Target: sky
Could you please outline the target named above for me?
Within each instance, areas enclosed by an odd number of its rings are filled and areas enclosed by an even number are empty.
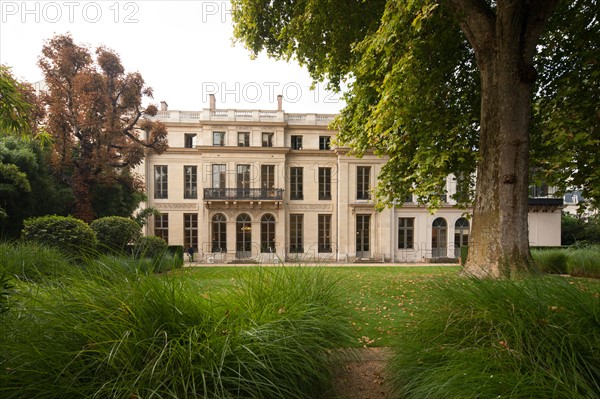
[[[97,0],[93,1],[77,0],[38,1],[26,0],[0,0],[0,63],[9,66],[17,78],[33,83],[43,79],[37,63],[44,42],[56,34],[71,33],[76,43],[88,45],[92,49],[104,45],[119,54],[126,71],[139,71],[148,85],[154,89],[154,104],[165,100],[171,110],[200,110],[208,107],[208,95],[215,94],[218,108],[273,110],[277,108],[276,98],[279,93],[284,97],[284,110],[288,112],[335,113],[340,111],[344,104],[339,95],[326,91],[324,83],[318,84],[315,90],[310,89],[312,81],[307,71],[295,62],[276,61],[263,54],[253,61],[249,52],[240,44],[233,44],[231,8],[228,0],[194,0],[180,1],[158,0]]]

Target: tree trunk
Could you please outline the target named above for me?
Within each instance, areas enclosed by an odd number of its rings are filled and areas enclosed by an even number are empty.
[[[472,231],[468,257],[464,272],[479,277],[510,277],[529,272],[531,267],[531,257],[529,251],[528,226],[529,127],[532,91],[535,78],[533,63],[535,47],[544,22],[552,10],[555,2],[550,0],[545,3],[514,0],[498,2],[495,15],[479,1],[453,2],[462,29],[474,49],[480,73],[482,89],[481,110],[480,151],[477,169],[476,188]]]

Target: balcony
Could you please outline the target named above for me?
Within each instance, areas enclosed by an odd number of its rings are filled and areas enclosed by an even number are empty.
[[[235,201],[239,200],[260,201],[279,201],[283,200],[283,189],[275,188],[271,189],[255,188],[204,188],[204,200],[207,201],[220,200]]]

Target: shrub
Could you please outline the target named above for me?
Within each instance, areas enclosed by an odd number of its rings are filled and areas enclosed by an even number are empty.
[[[567,266],[569,274],[576,276],[600,278],[600,248],[596,247],[587,247],[589,248],[576,249],[569,252],[569,256],[567,262]]]
[[[33,218],[28,219],[24,221],[24,227],[21,234],[22,239],[29,241],[33,241],[43,245],[56,247],[67,254],[75,254],[81,256],[89,255],[95,251],[96,239],[94,231],[84,222],[73,217],[57,216],[53,215]]]
[[[539,271],[544,273],[567,274],[567,265],[568,255],[566,250],[560,249],[539,249],[531,251],[532,256]]]
[[[455,279],[439,283],[431,304],[416,315],[418,320],[406,323],[404,333],[395,349],[391,370],[398,396],[405,398],[494,398],[499,397],[522,398],[597,398],[600,391],[600,302],[597,297],[600,284],[555,276],[546,276],[517,281],[499,280]]]
[[[138,239],[134,247],[134,255],[139,258],[148,258],[157,259],[163,256],[167,250],[168,245],[162,238],[154,236],[143,236]]]
[[[90,225],[96,235],[99,245],[110,252],[124,253],[128,244],[136,242],[141,237],[141,226],[135,221],[126,217],[116,216],[109,216],[94,220]]]
[[[181,260],[181,261],[183,265],[183,259],[184,249],[182,245],[169,245],[168,247],[168,251],[174,258],[178,256]]]

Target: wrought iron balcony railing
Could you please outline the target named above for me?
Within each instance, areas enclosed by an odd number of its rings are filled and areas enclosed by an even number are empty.
[[[283,200],[283,189],[276,188],[272,189],[254,188],[204,188],[204,200]]]

